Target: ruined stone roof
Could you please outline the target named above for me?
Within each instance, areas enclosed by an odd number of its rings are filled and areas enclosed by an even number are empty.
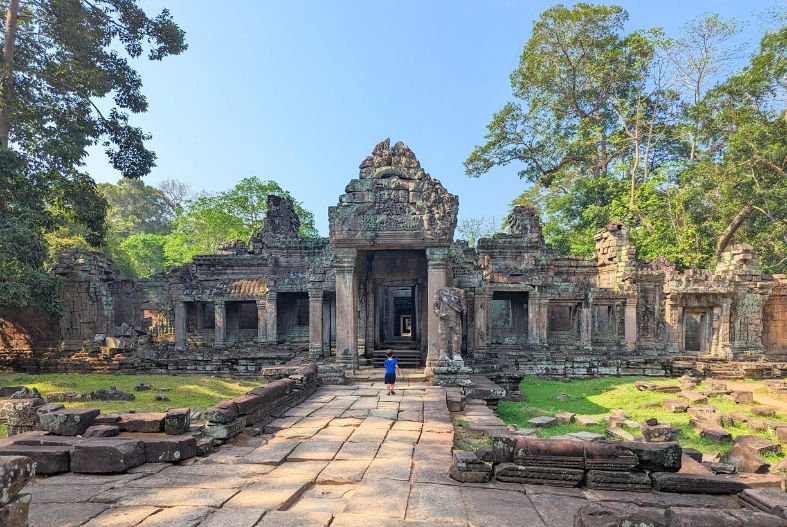
[[[195,296],[202,295],[214,297],[254,297],[268,295],[268,287],[267,280],[255,279],[237,279],[235,280],[227,280],[221,281],[209,286],[202,286],[197,283],[188,284],[184,289],[184,294]]]

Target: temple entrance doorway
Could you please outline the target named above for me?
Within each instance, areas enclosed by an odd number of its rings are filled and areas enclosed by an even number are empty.
[[[366,301],[361,309],[365,314],[365,343],[366,355],[375,366],[382,366],[386,351],[393,350],[402,367],[423,367],[426,342],[426,304],[427,268],[424,250],[402,249],[368,251],[366,255],[366,276],[360,291]]]

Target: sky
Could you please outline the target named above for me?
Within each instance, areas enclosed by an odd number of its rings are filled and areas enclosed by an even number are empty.
[[[380,140],[403,141],[414,151],[424,169],[460,198],[460,217],[505,217],[511,201],[526,188],[514,165],[495,169],[478,179],[465,176],[463,163],[475,145],[482,143],[489,119],[512,97],[509,79],[538,15],[556,2],[503,0],[468,1],[402,0],[391,2],[352,0],[141,0],[141,4],[151,16],[166,6],[185,33],[189,48],[184,54],[157,62],[141,60],[133,63],[142,76],[149,111],[131,119],[153,136],[150,145],[158,156],[157,166],[144,180],[153,186],[170,177],[189,183],[194,191],[218,192],[251,175],[276,181],[315,214],[318,231],[327,236],[327,208],[337,202],[347,183],[358,175],[358,166]],[[673,0],[643,1],[616,2],[630,12],[627,30],[659,26],[674,36],[685,22],[708,11],[743,20],[777,5],[776,0]],[[97,182],[114,182],[119,179],[99,147],[89,157],[86,169]],[[756,23],[742,35],[753,46],[761,33]]]

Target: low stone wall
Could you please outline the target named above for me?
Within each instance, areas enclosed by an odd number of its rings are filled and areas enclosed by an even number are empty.
[[[223,400],[205,412],[205,417],[208,422],[204,432],[219,442],[228,441],[240,433],[246,426],[264,426],[280,416],[290,408],[298,404],[314,393],[318,384],[318,369],[315,363],[298,366],[287,366],[266,368],[261,371],[262,376],[269,381],[267,384],[254,388],[245,395],[228,400]]]

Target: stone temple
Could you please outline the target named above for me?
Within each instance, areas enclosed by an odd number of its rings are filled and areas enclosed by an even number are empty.
[[[329,208],[329,238],[298,238],[299,221],[288,198],[270,196],[264,229],[248,242],[226,243],[217,254],[198,256],[191,263],[146,280],[123,280],[103,255],[78,249],[63,256],[57,266],[66,315],[55,325],[30,312],[4,322],[0,331],[0,364],[28,372],[91,371],[254,374],[265,366],[318,359],[322,377],[341,377],[363,365],[379,365],[386,349],[394,349],[403,365],[430,369],[439,359],[439,320],[432,303],[439,288],[454,287],[464,291],[460,350],[465,369],[512,386],[525,375],[580,376],[604,374],[679,375],[693,370],[715,375],[778,376],[787,368],[787,278],[762,274],[752,246],[736,244],[724,253],[714,269],[679,271],[666,260],[638,261],[625,224],[614,222],[597,231],[593,259],[558,256],[544,242],[536,208],[517,205],[507,218],[507,232],[479,240],[475,248],[454,239],[459,199],[426,172],[408,146],[384,140],[361,163],[358,177],[351,180],[335,206]]]

